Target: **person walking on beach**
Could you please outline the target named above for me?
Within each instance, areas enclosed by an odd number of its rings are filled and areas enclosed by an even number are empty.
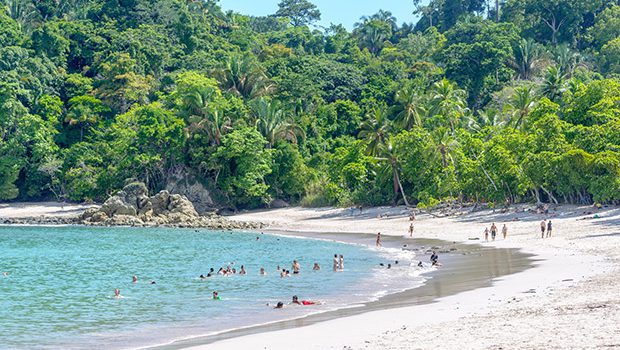
[[[541,221],[540,225],[541,231],[541,238],[545,239],[545,235],[546,225],[547,227],[546,219],[542,220],[544,221]]]
[[[507,234],[508,230],[506,224],[504,224],[502,228],[503,239],[506,239]]]
[[[551,237],[552,229],[552,223],[550,219],[547,224],[547,238],[550,238]]]
[[[344,259],[342,254],[340,254],[339,257],[339,270],[342,271],[344,270]]]
[[[333,271],[338,271],[339,263],[338,254],[334,254],[333,263]]]
[[[497,225],[496,227],[495,223],[492,223],[491,229],[491,233],[492,241],[495,241],[496,236],[497,232]]]
[[[410,237],[412,237],[414,230],[414,226],[412,222],[409,227],[409,233]]]
[[[489,230],[486,226],[484,232],[485,241],[489,242],[488,241],[489,233]]]
[[[376,240],[376,245],[377,247],[381,247],[382,246],[381,239],[381,234],[382,233],[378,232]]]

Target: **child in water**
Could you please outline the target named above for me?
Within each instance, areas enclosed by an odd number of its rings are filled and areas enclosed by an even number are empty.
[[[212,299],[215,300],[221,300],[221,297],[219,295],[217,291],[213,291],[213,295]]]

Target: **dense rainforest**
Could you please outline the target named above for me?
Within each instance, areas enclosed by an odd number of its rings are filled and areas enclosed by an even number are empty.
[[[411,3],[411,11],[419,14],[419,22],[399,24],[394,14],[384,11],[361,18],[351,32],[341,25],[317,26],[321,12],[308,0],[283,0],[274,15],[259,17],[224,11],[212,0],[0,0],[0,200],[42,200],[99,201],[122,187],[127,179],[139,179],[153,191],[165,188],[172,177],[189,177],[209,188],[219,205],[240,208],[261,207],[277,199],[308,206],[404,204],[426,206],[449,200],[502,204],[527,201],[585,203],[620,203],[620,7],[615,0],[435,0]]]

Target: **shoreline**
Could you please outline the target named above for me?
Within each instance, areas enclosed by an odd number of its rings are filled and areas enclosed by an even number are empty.
[[[615,207],[598,211],[602,220],[588,220],[592,207],[555,207],[548,217],[554,221],[556,236],[542,241],[537,230],[538,222],[546,216],[529,211],[498,213],[488,210],[455,217],[438,218],[423,214],[418,218],[414,235],[421,238],[439,238],[464,244],[480,243],[484,246],[519,249],[522,253],[535,255],[534,268],[494,280],[492,285],[440,298],[429,304],[374,311],[352,316],[342,317],[306,326],[236,337],[205,345],[197,345],[189,349],[289,349],[292,343],[301,349],[354,349],[469,348],[510,348],[517,344],[522,348],[587,348],[620,344],[620,337],[615,330],[620,319],[620,299],[617,295],[620,253],[619,234],[616,226],[620,221],[620,210]],[[356,216],[354,209],[314,209],[294,208],[245,213],[232,217],[237,220],[261,220],[271,228],[303,235],[308,231],[345,233],[356,230],[371,234],[379,229],[384,236],[403,236],[409,223],[404,208],[368,208],[362,217]],[[508,239],[491,242],[471,241],[475,237],[481,238],[482,228],[493,222],[507,222],[510,226]],[[481,338],[480,327],[486,330]],[[442,334],[428,338],[427,334]],[[517,326],[526,321],[527,327]]]
[[[164,350],[188,349],[210,347],[222,341],[248,336],[309,326],[346,317],[356,316],[379,310],[400,308],[434,303],[436,299],[492,285],[494,279],[523,271],[533,267],[532,256],[520,253],[514,248],[495,248],[469,244],[457,244],[446,241],[421,239],[401,239],[397,237],[386,237],[384,248],[401,249],[403,243],[417,247],[416,252],[424,254],[421,258],[427,260],[428,256],[424,252],[425,248],[435,247],[440,249],[455,248],[456,250],[440,255],[445,265],[441,268],[424,273],[425,280],[422,285],[417,286],[382,296],[377,299],[339,309],[314,313],[296,318],[233,329],[203,336],[191,337],[160,346],[146,347],[140,349]],[[265,233],[281,235],[296,238],[321,239],[350,244],[358,244],[370,247],[368,235],[362,233],[332,234],[309,232],[300,233],[275,230],[264,230]],[[485,260],[495,259],[498,255],[502,255],[501,259],[509,260],[512,256],[513,266],[507,271],[500,271],[497,276],[492,276],[479,270],[480,264]],[[463,275],[468,276],[469,280],[463,281]]]

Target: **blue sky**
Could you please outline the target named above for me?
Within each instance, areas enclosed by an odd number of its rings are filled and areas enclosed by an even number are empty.
[[[388,10],[397,18],[399,25],[405,22],[416,22],[417,18],[412,13],[414,9],[413,0],[309,0],[313,3],[320,9],[322,16],[322,20],[317,24],[328,27],[331,23],[342,24],[350,31],[361,16],[375,14],[379,9]],[[232,10],[244,14],[258,16],[273,14],[277,11],[280,0],[220,0],[220,4],[224,11]]]

